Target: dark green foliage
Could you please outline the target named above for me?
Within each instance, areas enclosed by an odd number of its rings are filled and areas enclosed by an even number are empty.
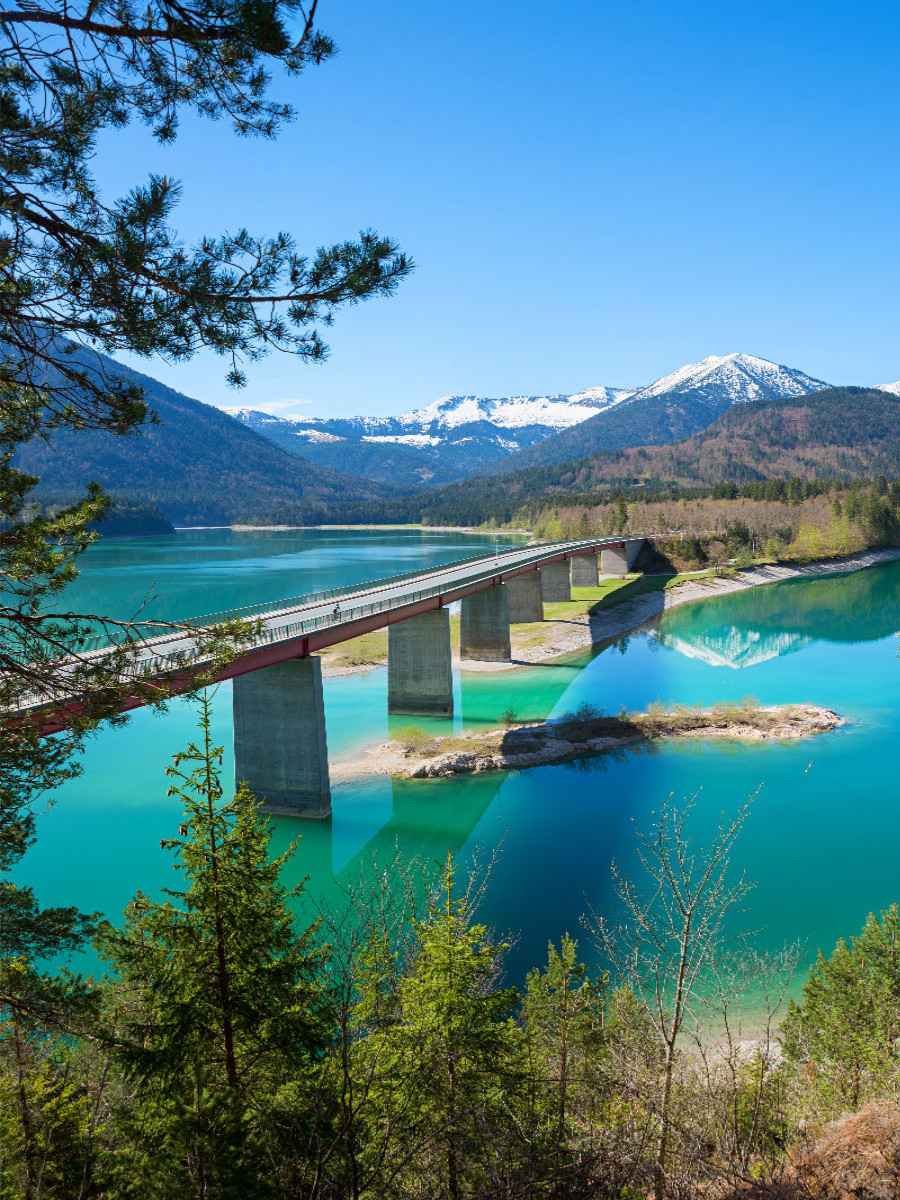
[[[86,0],[61,8],[30,3],[5,10],[0,26],[0,566],[3,577],[0,710],[14,717],[0,722],[0,874],[7,875],[34,836],[33,803],[77,770],[74,757],[99,720],[116,715],[124,690],[162,704],[166,690],[134,666],[137,631],[127,624],[60,610],[60,596],[110,504],[97,483],[105,465],[80,450],[80,437],[96,439],[108,452],[150,415],[140,375],[113,369],[104,354],[119,350],[180,361],[207,347],[226,358],[229,381],[243,383],[243,366],[275,348],[315,361],[327,352],[319,332],[341,306],[391,292],[411,266],[393,242],[372,232],[302,255],[286,232],[263,238],[241,229],[183,245],[171,222],[181,187],[172,177],[153,176],[118,199],[102,195],[91,170],[103,130],[142,122],[163,144],[174,138],[180,111],[230,119],[237,133],[273,136],[292,109],[269,98],[270,71],[287,78],[330,57],[334,47],[299,0],[193,5]],[[3,975],[0,1016],[41,1013],[55,1023],[66,998],[47,999],[49,983],[36,966],[55,949],[66,952],[84,936],[91,922],[68,909],[41,914],[30,891],[0,879],[0,952]],[[225,431],[212,467],[217,486],[254,487],[279,499],[303,497],[307,480],[303,465],[213,411],[194,405],[183,426],[185,445],[194,449],[204,421]],[[24,703],[56,704],[60,694],[81,697],[58,740],[41,739],[39,727],[14,715]],[[18,452],[41,470],[55,451],[69,457],[60,490],[69,494],[62,508],[33,505],[37,480]],[[80,653],[98,626],[115,635],[116,649],[98,659]],[[241,633],[232,627],[210,646],[211,661],[220,663]],[[131,442],[134,456],[146,455],[146,446]],[[173,470],[189,475],[183,456]]]
[[[370,1075],[368,1126],[374,1147],[379,1145],[379,1132],[389,1127],[392,1135],[375,1194],[382,1196],[447,1198],[451,1200],[477,1193],[486,1178],[494,1150],[492,1133],[505,1124],[504,1114],[521,1085],[521,1036],[512,1019],[518,1001],[515,991],[495,987],[501,948],[491,942],[483,925],[471,925],[469,897],[454,894],[455,870],[448,856],[439,891],[423,918],[415,920],[411,961],[388,998],[377,985],[381,976],[370,957],[360,996],[361,1013],[372,1034],[359,1048],[360,1059]],[[414,1162],[407,1161],[407,1147],[418,1146]]]
[[[163,844],[174,852],[185,887],[167,891],[165,901],[153,901],[139,893],[127,911],[123,929],[106,931],[99,945],[120,979],[108,1002],[114,1058],[132,1084],[129,1100],[119,1114],[121,1145],[117,1147],[113,1172],[121,1195],[176,1197],[188,1193],[240,1196],[262,1173],[281,1119],[291,1119],[298,1137],[305,1123],[295,1107],[312,1094],[311,1067],[325,1045],[324,1007],[317,981],[319,955],[313,946],[311,929],[298,935],[288,906],[302,888],[287,892],[277,883],[280,869],[294,848],[274,860],[268,857],[270,831],[253,796],[243,786],[232,800],[223,802],[219,777],[222,749],[211,744],[209,700],[201,699],[201,740],[177,756],[168,773],[185,810],[180,836]],[[161,1180],[156,1166],[160,1155],[171,1164],[167,1177]],[[273,1186],[256,1194],[276,1194]]]
[[[155,506],[124,498],[115,501],[99,519],[88,526],[90,533],[101,533],[106,537],[134,537],[172,534],[176,531],[168,518]],[[51,496],[46,496],[34,504],[33,512],[53,515],[66,505],[66,500]]]
[[[868,1098],[881,1095],[896,1085],[900,1063],[897,1044],[900,1037],[900,908],[895,904],[877,916],[870,913],[860,934],[851,938],[849,945],[842,939],[828,958],[821,951],[807,981],[800,1004],[791,1004],[784,1025],[785,1051],[794,1068],[806,1076],[834,1109],[856,1108]]]
[[[534,970],[528,975],[522,1006],[522,1015],[531,1074],[541,1080],[542,1121],[551,1146],[561,1155],[573,1130],[590,1115],[600,1087],[606,1046],[605,1011],[607,986],[605,978],[591,980],[585,967],[577,958],[577,942],[565,934],[558,949],[551,943],[548,947],[548,961],[544,970]]]
[[[110,510],[104,517],[98,530],[106,537],[164,536],[176,532],[168,518],[154,505],[142,504],[126,498],[114,502]]]

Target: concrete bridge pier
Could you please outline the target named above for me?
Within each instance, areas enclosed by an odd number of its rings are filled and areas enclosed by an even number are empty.
[[[594,554],[585,554],[571,557],[571,586],[576,587],[597,587],[599,583],[599,573],[598,556]]]
[[[463,598],[461,604],[460,658],[487,661],[511,661],[511,653],[507,586],[500,584]]]
[[[289,660],[235,678],[233,683],[234,747],[237,784],[245,781],[261,802],[264,811],[309,818],[326,818],[332,813],[320,659],[308,656]]]
[[[509,617],[510,623],[531,623],[543,620],[541,573],[540,569],[535,570],[510,578],[506,585],[508,593]]]
[[[540,569],[540,576],[542,601],[549,602],[571,601],[570,567],[567,560],[544,564]]]
[[[388,710],[389,714],[432,715],[450,715],[453,710],[453,687],[451,663],[451,647],[448,609],[440,608],[388,626]]]
[[[644,543],[644,539],[630,539],[624,542],[621,548],[602,548],[601,557],[600,569],[602,574],[625,575],[630,571]]]

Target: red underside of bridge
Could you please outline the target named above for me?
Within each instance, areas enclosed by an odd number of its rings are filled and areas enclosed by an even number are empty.
[[[588,548],[575,552],[570,550],[546,557],[539,562],[505,570],[490,578],[473,583],[461,583],[438,595],[356,620],[325,627],[309,634],[249,651],[231,663],[215,677],[218,682],[262,669],[292,659],[304,657],[343,642],[442,607],[476,593],[487,590],[519,575],[527,574],[547,564],[606,550],[623,549],[627,543],[603,541],[594,549]],[[45,736],[64,730],[68,724],[66,717],[78,715],[83,707],[75,703],[58,709],[34,715],[33,719],[41,723],[41,734]],[[190,671],[157,680],[161,691],[176,696],[189,690],[194,678]],[[145,706],[147,700],[135,696],[125,700],[119,708],[121,713]]]

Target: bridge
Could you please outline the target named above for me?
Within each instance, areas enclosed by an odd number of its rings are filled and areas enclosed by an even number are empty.
[[[452,655],[448,605],[461,601],[460,659],[510,662],[510,624],[542,621],[544,603],[571,600],[571,586],[598,586],[599,574],[624,575],[631,567],[646,539],[613,537],[542,544],[459,561],[427,570],[279,602],[278,607],[259,605],[192,619],[194,628],[209,627],[235,617],[255,620],[258,632],[216,678],[232,679],[236,778],[247,782],[269,812],[316,818],[330,816],[331,802],[321,668],[316,652],[375,630],[388,628],[388,712],[394,714],[449,716],[453,712]],[[206,665],[193,648],[190,630],[146,639],[135,665],[143,671],[181,691],[191,671]],[[55,732],[65,727],[65,709],[76,701],[74,697],[20,706],[18,713],[40,721],[43,734]],[[123,712],[146,702],[137,696],[122,703]]]

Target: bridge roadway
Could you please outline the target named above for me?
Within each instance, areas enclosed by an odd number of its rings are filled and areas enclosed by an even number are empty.
[[[217,677],[234,679],[235,746],[237,779],[246,779],[270,811],[310,816],[328,816],[330,805],[320,663],[316,651],[388,626],[389,712],[448,715],[452,710],[452,684],[448,605],[462,600],[461,657],[509,661],[509,623],[542,620],[542,602],[569,599],[571,583],[597,583],[598,565],[603,574],[625,574],[646,539],[609,537],[541,544],[455,562],[424,571],[292,600],[275,609],[258,606],[192,619],[194,628],[209,627],[234,616],[259,621],[259,633]],[[179,631],[145,640],[135,666],[178,692],[188,685],[192,671],[206,667],[190,632]],[[66,727],[65,710],[78,706],[77,696],[60,694],[54,701],[22,705],[17,714],[39,720],[45,735]],[[144,702],[137,696],[124,701],[122,711],[140,706]],[[100,647],[89,656],[104,654]]]

